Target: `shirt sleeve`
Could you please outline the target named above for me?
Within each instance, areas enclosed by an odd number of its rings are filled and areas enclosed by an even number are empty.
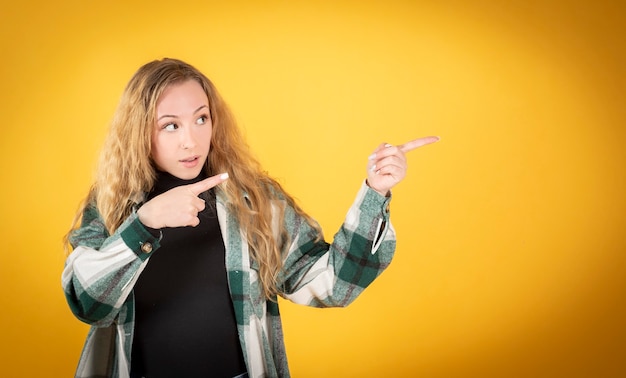
[[[291,236],[281,276],[281,281],[284,297],[296,303],[318,307],[342,307],[348,305],[389,266],[395,250],[395,232],[389,220],[389,203],[392,197],[384,197],[370,188],[363,182],[356,199],[350,208],[343,224],[334,237],[332,244],[325,242],[310,225],[290,208],[285,210],[285,222]]]
[[[94,207],[89,207],[84,212],[81,227],[70,234],[70,241],[75,250],[67,257],[62,277],[62,284],[67,301],[75,316],[86,323],[97,326],[107,326],[113,323],[131,292],[139,274],[143,269],[151,253],[159,247],[159,238],[145,228],[133,212],[112,235],[108,235],[102,220]]]

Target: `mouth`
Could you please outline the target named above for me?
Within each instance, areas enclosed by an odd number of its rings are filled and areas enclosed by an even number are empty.
[[[187,158],[179,160],[182,163],[192,163],[197,161],[201,157],[197,156],[192,156]]]
[[[186,158],[179,160],[179,162],[183,167],[191,169],[194,169],[199,166],[201,156],[197,155],[193,156],[187,157]]]

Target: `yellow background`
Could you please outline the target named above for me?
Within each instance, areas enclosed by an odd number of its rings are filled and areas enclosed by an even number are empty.
[[[367,156],[382,141],[398,144],[423,135],[441,135],[441,142],[410,153],[408,178],[394,191],[391,215],[399,236],[396,257],[391,267],[353,305],[345,309],[318,310],[281,303],[292,374],[297,377],[396,376],[443,377],[616,377],[626,375],[626,286],[625,63],[625,7],[617,1],[328,1],[10,1],[0,12],[1,45],[0,146],[1,329],[0,371],[6,377],[69,377],[73,372],[88,328],[72,317],[62,294],[60,279],[64,258],[60,243],[80,200],[87,191],[107,125],[126,82],[142,63],[166,56],[188,60],[212,78],[233,109],[261,161],[323,226],[331,239],[363,178]]]

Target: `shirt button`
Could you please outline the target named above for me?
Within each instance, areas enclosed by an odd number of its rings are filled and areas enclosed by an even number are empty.
[[[141,249],[144,253],[148,254],[152,252],[153,248],[152,244],[148,242],[141,244]]]

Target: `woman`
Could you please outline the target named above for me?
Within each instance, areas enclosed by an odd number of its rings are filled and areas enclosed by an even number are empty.
[[[237,376],[268,377],[289,376],[277,300],[278,295],[297,303],[318,307],[347,306],[389,265],[395,248],[395,235],[389,220],[390,189],[404,177],[406,169],[405,151],[436,141],[436,137],[422,138],[399,147],[381,144],[369,158],[367,177],[332,244],[325,243],[320,226],[298,207],[293,198],[262,170],[249,150],[231,114],[212,83],[199,70],[179,60],[165,59],[143,65],[128,83],[114,117],[101,156],[94,183],[67,236],[67,249],[71,247],[61,281],[72,312],[91,326],[76,373],[77,377]]]

